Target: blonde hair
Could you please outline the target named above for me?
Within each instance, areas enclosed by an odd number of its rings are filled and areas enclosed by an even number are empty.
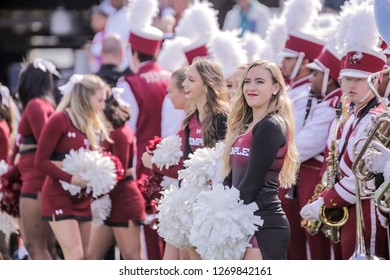
[[[69,107],[73,114],[74,125],[84,133],[85,133],[91,145],[94,149],[98,148],[99,144],[96,138],[97,134],[101,134],[104,139],[111,141],[108,135],[107,129],[102,120],[100,114],[96,113],[93,109],[90,102],[90,97],[94,95],[98,89],[109,89],[108,85],[98,76],[91,74],[85,74],[80,82],[74,84],[73,90],[68,94],[64,95],[56,110],[57,111],[62,111]]]
[[[292,103],[287,93],[285,82],[278,66],[272,62],[263,60],[261,61],[256,61],[248,65],[243,73],[243,77],[246,77],[250,69],[258,66],[268,70],[272,74],[273,84],[279,84],[279,90],[276,95],[272,95],[266,114],[270,115],[273,121],[279,125],[285,133],[287,141],[288,149],[279,178],[280,187],[289,188],[296,182],[296,178],[299,167],[299,155],[294,138],[294,119],[292,107]],[[253,112],[251,107],[246,102],[243,91],[244,82],[244,78],[240,81],[240,85],[236,96],[234,97],[227,123],[227,134],[225,140],[226,148],[223,156],[224,162],[224,167],[225,175],[229,174],[231,170],[230,155],[231,148],[239,133],[245,130],[253,120]]]
[[[214,61],[206,58],[198,58],[192,63],[196,68],[203,82],[207,86],[206,95],[206,99],[207,101],[204,107],[205,117],[202,121],[203,125],[203,136],[202,134],[203,142],[205,147],[212,147],[216,144],[217,138],[217,115],[223,115],[227,116],[229,105],[227,98],[227,90],[221,67],[221,66]],[[187,125],[193,114],[190,114],[185,121]]]

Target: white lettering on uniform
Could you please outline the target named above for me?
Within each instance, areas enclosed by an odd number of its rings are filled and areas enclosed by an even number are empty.
[[[250,148],[233,147],[232,146],[230,154],[232,155],[249,156]]]
[[[203,144],[203,139],[201,138],[197,138],[189,137],[189,144],[191,145],[198,146],[202,146]]]
[[[169,72],[163,71],[161,72],[151,72],[143,73],[139,76],[144,79],[145,79],[147,83],[158,82],[162,80],[166,80],[170,78]]]
[[[196,134],[200,134],[201,133],[201,129],[196,129]]]

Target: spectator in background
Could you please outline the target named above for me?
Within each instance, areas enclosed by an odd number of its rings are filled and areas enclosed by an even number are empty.
[[[115,33],[119,34],[124,42],[128,42],[130,31],[130,26],[132,25],[128,16],[129,12],[129,0],[109,0],[110,4],[116,11],[110,15],[107,21],[105,28],[105,34]],[[130,55],[126,53],[123,57],[119,69],[123,70],[124,69],[129,66],[129,57]]]
[[[268,27],[271,17],[271,13],[268,7],[262,4],[255,0],[236,0],[236,3],[230,11],[228,12],[224,21],[223,30],[231,30],[241,28],[242,30],[242,34],[247,31],[259,34],[262,38],[265,38]]]
[[[344,4],[345,0],[325,0],[323,4],[323,12],[328,13],[339,13],[341,9],[341,6]]]
[[[102,44],[101,56],[102,60],[102,64],[100,68],[95,74],[100,77],[107,82],[110,87],[115,87],[118,79],[122,76],[132,74],[132,72],[129,67],[125,68],[122,72],[118,69],[124,55],[124,46],[123,42],[121,38],[118,34],[109,34],[103,39]]]
[[[218,11],[218,22],[221,29],[223,26],[224,21],[227,14],[233,7],[236,2],[234,1],[236,0],[209,0],[209,2],[213,4],[213,8]]]
[[[101,52],[102,50],[102,43],[105,33],[105,28],[108,17],[116,10],[105,1],[101,3],[101,4],[97,6],[93,6],[91,11],[90,24],[91,28],[95,34],[91,43],[90,49],[89,68],[90,72],[96,72],[99,68],[102,62]]]

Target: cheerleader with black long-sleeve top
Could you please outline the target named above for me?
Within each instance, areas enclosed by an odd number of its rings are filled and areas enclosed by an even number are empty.
[[[62,102],[58,105],[57,112],[53,114],[43,128],[38,145],[35,161],[36,166],[47,175],[42,190],[42,204],[41,215],[42,219],[48,221],[60,245],[66,259],[84,259],[90,237],[91,221],[91,197],[85,192],[86,182],[78,175],[72,175],[61,169],[62,161],[71,150],[77,151],[81,148],[99,150],[98,136],[109,139],[106,128],[100,118],[98,113],[104,109],[108,86],[102,79],[94,75],[88,74],[84,75],[73,75],[68,83],[60,89],[63,95]],[[81,192],[77,195],[73,195],[62,187],[60,181],[81,187]]]
[[[229,106],[226,86],[221,66],[214,61],[206,58],[198,58],[190,65],[186,72],[186,78],[183,83],[185,95],[188,100],[192,101],[195,107],[194,113],[191,114],[185,119],[183,160],[186,160],[190,154],[194,153],[196,149],[206,147],[210,148],[214,147],[217,142],[224,140],[226,131],[226,122]],[[189,251],[191,259],[199,259],[200,257],[193,247]]]
[[[141,259],[141,245],[140,224],[142,224],[145,218],[145,204],[144,199],[134,180],[133,175],[134,169],[132,164],[135,153],[135,138],[131,129],[126,123],[130,118],[130,109],[120,97],[120,89],[114,88],[112,94],[107,98],[104,112],[107,124],[110,130],[110,138],[112,142],[106,140],[102,145],[104,150],[119,158],[125,170],[124,178],[119,181],[112,191],[108,194],[111,201],[111,211],[103,225],[92,228],[91,238],[86,259],[102,259],[112,244],[116,241],[123,259]]]
[[[277,64],[266,61],[258,61],[250,64],[245,70],[237,96],[233,100],[231,111],[228,120],[228,129],[226,139],[226,148],[224,156],[225,171],[228,175],[224,183],[239,189],[241,198],[245,204],[256,203],[259,209],[255,213],[265,222],[258,229],[250,240],[252,247],[247,249],[243,259],[286,259],[290,233],[290,227],[278,196],[278,187],[290,187],[295,181],[297,169],[299,164],[298,153],[294,141],[294,122],[291,102],[286,92],[284,81]]]

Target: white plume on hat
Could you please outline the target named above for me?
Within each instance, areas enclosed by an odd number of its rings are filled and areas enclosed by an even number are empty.
[[[339,24],[337,28],[337,33],[336,46],[339,53],[345,53],[351,50],[379,50],[377,46],[379,35],[376,25],[372,0],[351,0],[344,3],[339,14]]]
[[[285,19],[287,29],[288,33],[299,31],[305,32],[306,29],[312,28],[314,22],[316,18],[317,18],[322,6],[320,0],[289,0],[284,3],[284,7],[282,12],[281,17]]]
[[[329,36],[333,36],[331,35],[335,33],[335,28],[339,22],[338,19],[337,15],[333,13],[321,13],[317,18],[314,23],[314,28],[318,33],[318,35],[322,38],[329,38]]]
[[[246,51],[243,48],[240,42],[239,36],[239,30],[232,31],[222,31],[214,33],[211,37],[207,45],[209,52],[214,59],[218,63],[222,66],[223,73],[225,78],[227,78],[240,66],[244,65],[247,61]]]
[[[179,21],[177,26],[175,29],[175,35],[182,36],[190,38],[193,42],[207,39],[210,35],[219,30],[218,19],[217,17],[218,11],[212,8],[212,4],[207,1],[195,1],[194,4],[187,8],[184,12],[182,17]]]
[[[248,62],[251,62],[260,59],[260,55],[259,57],[261,51],[264,47],[265,43],[264,41],[258,33],[253,33],[248,31],[243,34],[243,36],[241,42],[243,48],[246,52]]]
[[[277,54],[282,51],[284,47],[288,37],[284,19],[276,17],[272,19],[268,29],[266,37],[263,43],[259,52],[260,58],[268,59],[278,64],[278,60]]]
[[[173,72],[186,64],[187,60],[185,55],[182,49],[187,46],[191,43],[191,39],[184,37],[177,36],[174,38],[169,40],[165,40],[159,53],[157,59],[158,63],[165,69],[169,70]]]
[[[128,16],[131,20],[131,24],[130,29],[134,30],[136,29],[141,30],[139,29],[144,29],[152,25],[152,21],[154,17],[156,17],[159,11],[159,5],[158,0],[134,0],[130,5]]]

